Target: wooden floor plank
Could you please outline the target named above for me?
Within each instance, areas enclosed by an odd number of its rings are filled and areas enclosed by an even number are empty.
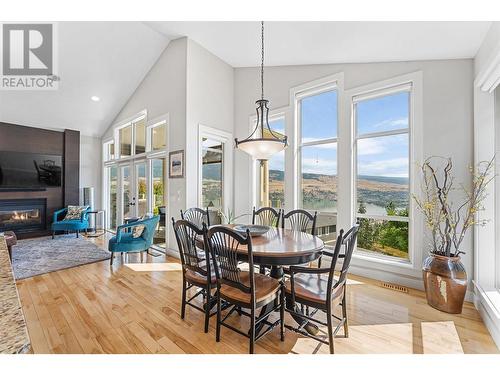
[[[99,262],[21,280],[17,283],[34,353],[248,353],[248,339],[226,328],[222,328],[221,342],[215,343],[215,316],[211,318],[208,333],[203,332],[204,314],[188,306],[185,319],[180,319],[181,294],[181,270],[177,259],[147,256],[147,263],[139,264],[140,258],[132,255],[128,264],[122,264],[119,256],[111,268],[108,261]],[[380,287],[377,281],[350,276],[348,290],[348,311],[351,335],[347,338],[338,337],[335,341],[336,353],[499,353],[474,306],[466,302],[462,315],[451,315],[436,310],[427,305],[424,293],[416,290],[402,293]],[[255,353],[328,353],[328,347],[289,331],[284,342],[279,340],[279,330],[275,329],[256,344]],[[234,315],[227,321],[244,329],[248,329],[248,318]],[[106,249],[105,237],[90,240]],[[286,322],[293,324],[289,316]],[[194,302],[201,304],[200,298]]]

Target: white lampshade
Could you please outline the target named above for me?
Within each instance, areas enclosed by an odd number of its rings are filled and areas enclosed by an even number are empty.
[[[238,148],[247,153],[255,159],[262,160],[268,160],[272,155],[276,154],[285,149],[287,143],[282,140],[274,139],[267,139],[251,139],[238,143],[237,148]]]

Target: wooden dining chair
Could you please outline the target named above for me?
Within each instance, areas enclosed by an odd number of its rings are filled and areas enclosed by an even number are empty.
[[[262,207],[257,210],[253,206],[252,224],[256,224],[274,227],[278,228],[281,215],[281,209],[277,210],[271,207]]]
[[[315,235],[316,227],[317,213],[316,211],[312,214],[305,210],[301,209],[296,209],[287,213],[283,212],[281,223],[283,229],[285,229],[286,225],[289,225],[290,229],[302,232],[307,233],[310,227],[310,234]]]
[[[312,214],[305,210],[301,209],[295,209],[285,214],[285,211],[282,212],[282,216],[281,225],[284,230],[288,223],[289,229],[306,233],[310,233],[311,235],[315,235],[316,231],[317,211]],[[287,274],[289,273],[289,266],[283,267],[283,271]]]
[[[201,229],[191,222],[186,220],[180,220],[176,221],[172,218],[173,227],[178,247],[182,265],[182,295],[181,318],[184,320],[186,304],[204,313],[205,315],[205,322],[204,331],[208,333],[209,318],[216,313],[210,314],[212,299],[211,290],[216,288],[217,284],[214,270],[211,264],[211,262],[206,259],[210,259],[208,249],[201,250],[196,247],[196,242],[197,236],[203,236],[206,229]],[[202,308],[190,302],[201,294],[205,302]],[[191,298],[187,299],[187,291],[193,287],[200,288]]]
[[[208,206],[205,210],[197,207],[193,207],[188,209],[183,212],[182,210],[180,211],[181,215],[181,219],[186,220],[192,223],[201,229],[204,222],[210,228],[210,222]]]
[[[286,308],[286,310],[305,319],[304,323],[296,327],[286,325],[287,328],[308,337],[329,345],[330,353],[334,354],[334,339],[340,328],[344,327],[344,337],[348,338],[348,324],[346,300],[346,282],[350,263],[355,246],[359,225],[355,225],[346,234],[341,230],[336,242],[334,252],[323,251],[323,255],[331,257],[330,267],[318,268],[295,266],[290,266],[290,279],[284,283],[285,296],[291,299],[291,307],[298,303],[315,309],[309,314]],[[311,335],[303,329],[309,320],[328,327],[328,341],[316,336]],[[313,317],[318,311],[323,311],[326,315],[327,321],[323,322]],[[343,258],[342,266],[338,277],[335,276],[335,267],[339,258]],[[333,316],[333,311],[336,306],[341,306],[342,317]],[[333,319],[338,321],[337,325],[333,327]],[[341,254],[343,247],[345,252]]]
[[[254,272],[254,268],[251,236],[247,229],[246,238],[228,227],[213,227],[208,230],[205,239],[205,244],[210,250],[214,265],[217,283],[217,317],[216,342],[220,341],[221,326],[226,327],[250,339],[249,351],[251,355],[254,351],[254,343],[260,338],[273,329],[276,325],[280,323],[281,335],[281,340],[284,341],[284,297],[281,291],[281,283],[276,279]],[[226,319],[235,311],[250,318],[250,332],[244,332],[226,323]],[[269,312],[256,318],[257,309],[275,301],[280,300]],[[249,264],[249,271],[243,271],[238,268],[238,261],[242,250],[244,251],[245,257]],[[222,318],[221,303],[222,299],[233,306],[228,313]],[[266,321],[273,311],[280,311],[280,319],[273,323]],[[263,324],[268,327],[256,336],[256,326]],[[251,313],[247,312],[241,308],[249,309]]]

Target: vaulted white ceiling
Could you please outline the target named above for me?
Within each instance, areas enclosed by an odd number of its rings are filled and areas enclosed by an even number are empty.
[[[59,22],[58,58],[61,81],[57,91],[0,91],[0,121],[52,129],[75,129],[86,135],[101,136],[133,93],[149,70],[154,64],[170,40],[185,36],[189,37],[234,67],[257,66],[260,62],[260,22]],[[307,64],[469,58],[474,57],[490,26],[490,22],[266,22],[266,65],[288,65]],[[95,102],[90,99],[94,95],[100,97],[101,101]]]
[[[265,22],[266,65],[285,65],[397,61],[469,58],[474,57],[490,26],[491,22]],[[147,22],[150,26],[172,39],[182,36],[189,37],[234,67],[257,66],[260,62],[260,22]]]
[[[0,121],[23,125],[55,129],[75,129],[86,135],[101,136],[127,101],[168,44],[169,39],[141,22],[59,22],[58,27],[58,39],[59,89],[54,91],[0,91]],[[91,96],[97,96],[101,99],[98,103],[91,100]]]

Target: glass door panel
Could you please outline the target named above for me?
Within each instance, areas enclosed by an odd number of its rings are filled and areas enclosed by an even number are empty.
[[[148,209],[147,200],[147,167],[146,162],[142,162],[135,165],[135,201],[136,205],[134,206],[136,210],[136,216],[143,216],[147,213]]]
[[[166,246],[166,221],[167,209],[166,205],[167,199],[167,194],[165,182],[166,180],[166,173],[167,167],[166,158],[151,159],[151,172],[152,202],[151,204],[153,213],[160,216],[160,220],[155,232],[153,243],[158,246],[165,248]]]
[[[117,212],[118,206],[117,202],[118,180],[118,170],[117,166],[112,166],[108,168],[108,179],[107,183],[108,187],[108,205],[107,209],[109,217],[109,229],[116,230],[117,224]]]
[[[134,203],[131,189],[131,185],[130,166],[126,165],[121,167],[121,181],[120,185],[121,189],[121,207],[122,211],[121,220],[122,224],[126,218],[133,216],[131,211],[131,207]]]

